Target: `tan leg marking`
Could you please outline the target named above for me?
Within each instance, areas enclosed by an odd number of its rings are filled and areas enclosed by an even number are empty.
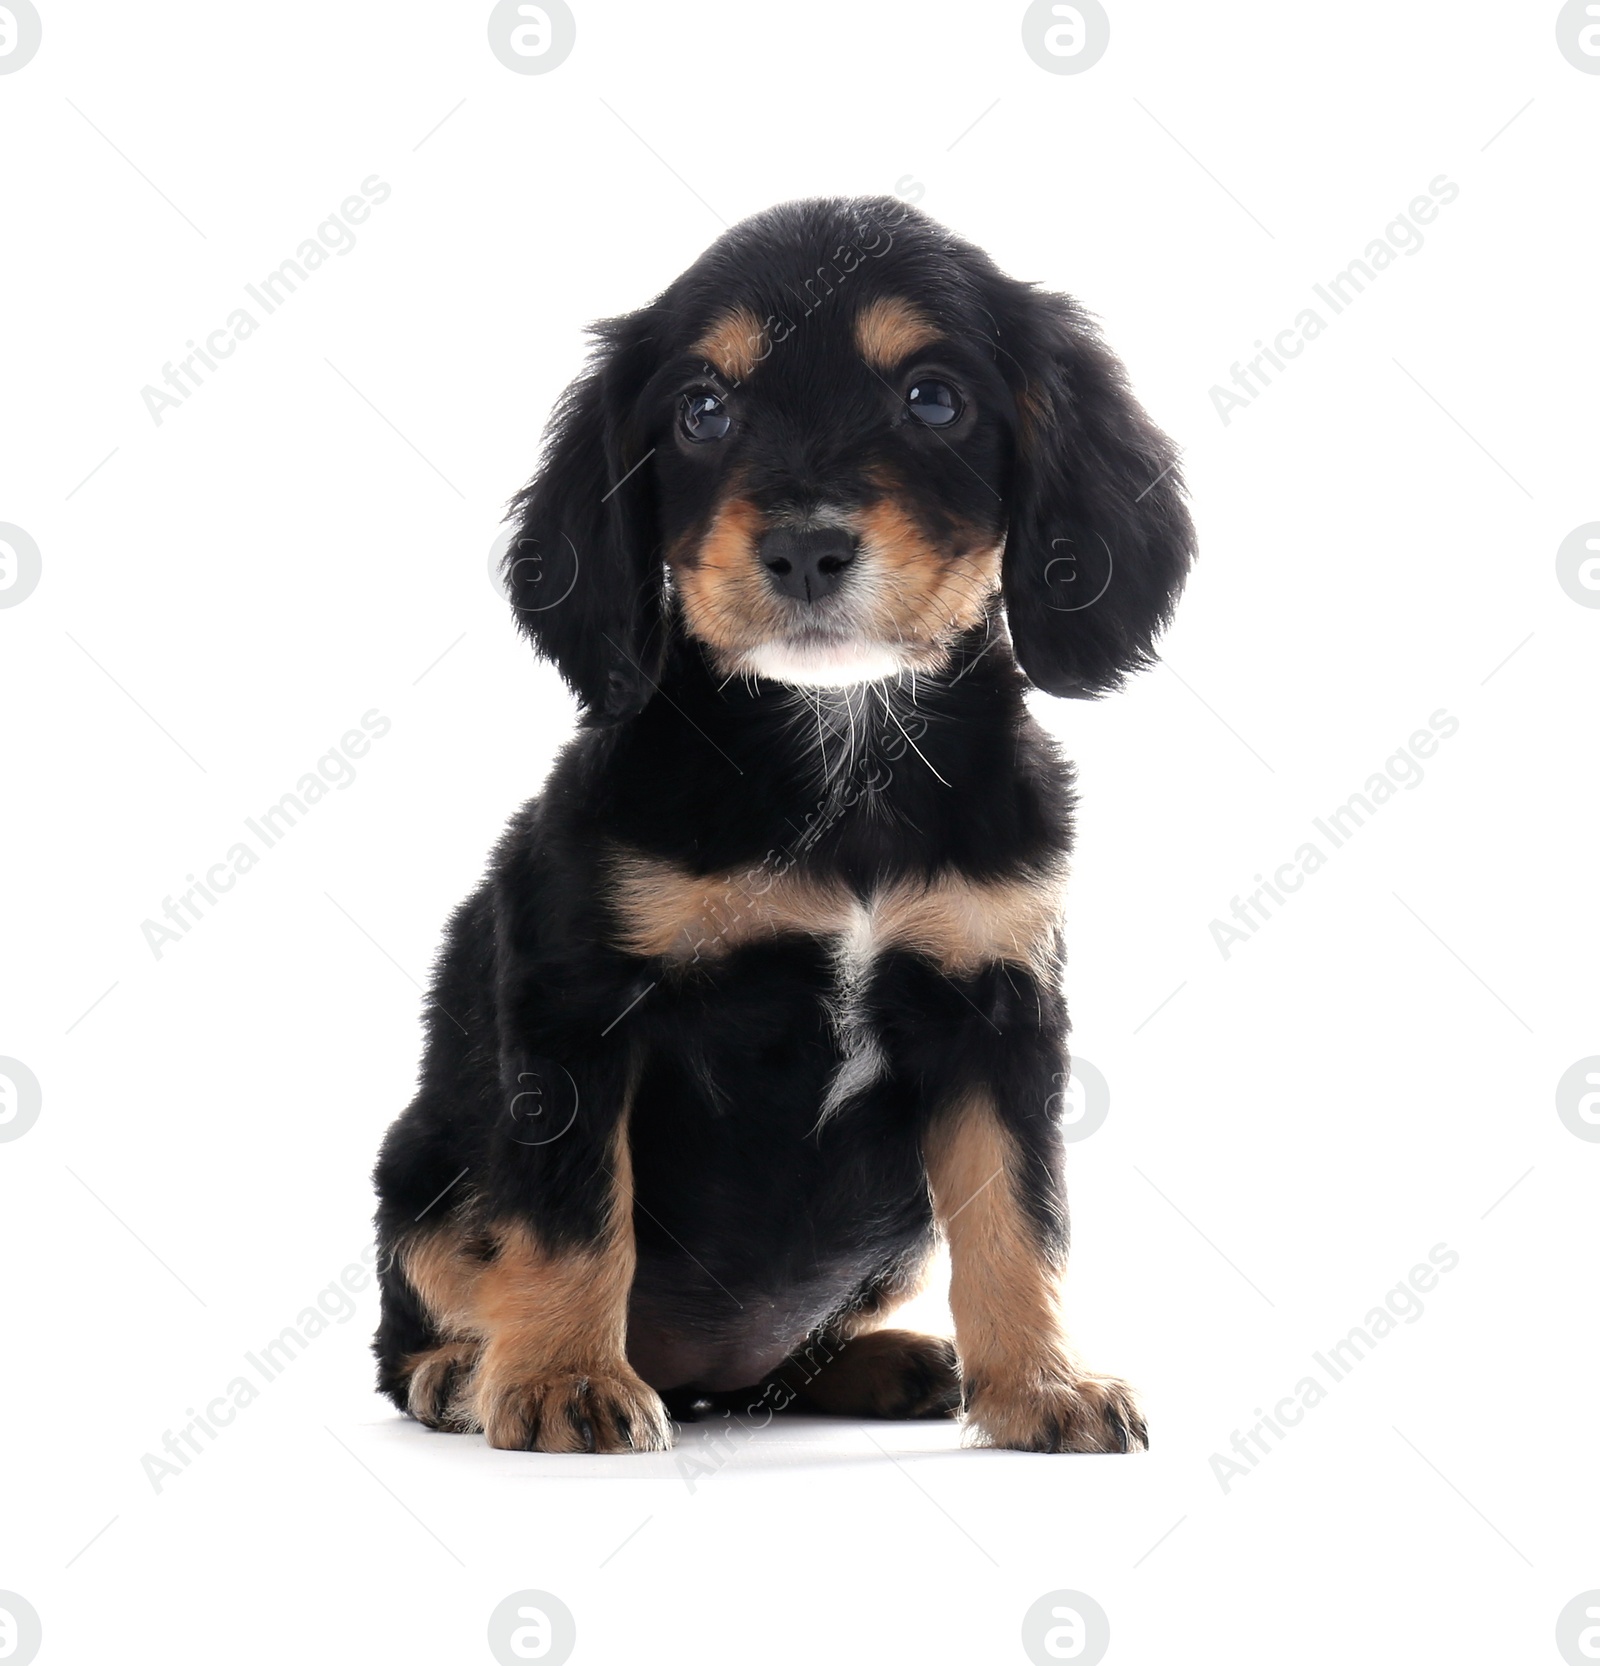
[[[477,1241],[454,1221],[409,1240],[399,1251],[399,1261],[409,1283],[417,1293],[441,1337],[451,1340],[479,1338],[482,1332],[477,1326],[472,1295],[487,1266],[491,1248],[488,1240]]]
[[[1000,1123],[987,1094],[973,1094],[944,1113],[929,1134],[926,1159],[936,1215],[948,1238],[952,1263],[950,1300],[965,1381],[970,1438],[980,1444],[1043,1452],[1129,1451],[1148,1445],[1143,1417],[1131,1388],[1116,1379],[1091,1375],[1076,1361],[1062,1328],[1059,1305],[1060,1268],[1051,1262],[1022,1203],[1016,1180],[1020,1160],[1015,1143]]]
[[[940,333],[913,304],[901,298],[885,297],[872,302],[862,309],[855,321],[855,341],[861,357],[876,370],[887,373],[895,369],[907,357],[940,339]]]
[[[456,1387],[448,1407],[454,1426],[481,1428],[492,1447],[549,1452],[615,1452],[666,1449],[672,1438],[661,1399],[628,1365],[625,1354],[628,1297],[634,1274],[631,1165],[624,1122],[612,1149],[615,1196],[601,1245],[578,1252],[550,1252],[521,1224],[498,1226],[487,1233],[493,1254],[484,1260],[455,1228],[446,1228],[425,1237],[403,1252],[402,1265],[441,1333],[476,1354],[476,1367],[466,1388]],[[417,1370],[429,1376],[448,1367],[440,1349],[417,1360]]]

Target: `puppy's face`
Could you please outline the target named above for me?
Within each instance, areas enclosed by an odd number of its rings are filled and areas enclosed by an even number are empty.
[[[904,262],[878,271],[858,248],[845,248],[834,261],[800,263],[764,288],[749,283],[687,324],[685,339],[652,380],[642,401],[655,452],[662,544],[687,630],[708,646],[721,669],[797,684],[847,684],[940,667],[954,638],[981,620],[999,585],[1012,400],[979,336],[966,334],[961,317],[933,316],[920,294],[939,290]]]
[[[520,524],[505,571],[520,625],[601,721],[625,719],[653,699],[674,627],[697,639],[719,671],[798,684],[847,684],[943,667],[960,635],[1003,611],[1009,644],[1028,679],[1055,694],[1095,695],[1146,663],[1179,592],[1194,549],[1173,447],[1134,401],[1119,364],[1076,303],[1005,276],[984,254],[901,202],[879,198],[810,201],[781,206],[735,226],[650,305],[597,326],[598,351],[555,415],[542,469],[512,506]]]

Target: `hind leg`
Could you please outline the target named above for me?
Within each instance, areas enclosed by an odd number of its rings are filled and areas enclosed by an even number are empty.
[[[402,1367],[406,1375],[406,1408],[410,1415],[429,1428],[450,1432],[469,1432],[476,1428],[472,1407],[473,1378],[482,1348],[477,1341],[453,1341],[407,1357]]]
[[[889,1315],[924,1287],[933,1250],[931,1237],[917,1244],[905,1257],[865,1284],[845,1312],[782,1365],[772,1377],[793,1395],[796,1409],[850,1417],[897,1419],[948,1417],[958,1412],[961,1400],[960,1366],[954,1344],[947,1339],[884,1326]]]
[[[372,1346],[377,1362],[377,1386],[402,1412],[414,1414],[411,1404],[411,1381],[416,1365],[441,1343],[442,1339],[417,1294],[397,1264],[394,1245],[380,1227],[378,1274],[380,1298],[380,1322]]]
[[[446,1339],[403,1270],[402,1259],[389,1233],[380,1227],[379,1289],[381,1306],[379,1327],[372,1347],[378,1361],[378,1387],[401,1410],[430,1428],[464,1433],[474,1428],[470,1407],[472,1379],[481,1348],[476,1338]]]
[[[961,1372],[955,1346],[949,1339],[884,1328],[846,1339],[820,1339],[781,1367],[777,1375],[794,1394],[798,1409],[859,1418],[910,1419],[954,1416],[961,1404]]]

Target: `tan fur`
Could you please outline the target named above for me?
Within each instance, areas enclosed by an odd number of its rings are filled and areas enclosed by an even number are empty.
[[[1049,1255],[1020,1198],[1017,1145],[1001,1124],[989,1095],[975,1092],[951,1107],[930,1131],[925,1157],[936,1216],[948,1239],[952,1266],[950,1302],[967,1391],[969,1430],[976,1443],[1038,1451],[1117,1451],[1145,1444],[1143,1420],[1132,1392],[1118,1380],[1090,1375],[1075,1360],[1063,1330],[1059,1308],[1061,1268]]]
[[[873,940],[883,946],[910,950],[930,959],[947,973],[970,973],[996,961],[1024,965],[1041,977],[1048,976],[1061,912],[1060,881],[1032,876],[1010,880],[976,881],[958,875],[944,875],[922,886],[908,881],[883,891],[872,910]]]
[[[580,1252],[551,1252],[522,1223],[502,1224],[487,1231],[487,1257],[457,1223],[419,1236],[401,1252],[401,1265],[442,1337],[470,1347],[415,1356],[409,1392],[413,1409],[436,1402],[439,1374],[474,1354],[476,1371],[448,1409],[452,1426],[481,1428],[492,1446],[553,1451],[659,1449],[670,1442],[660,1398],[639,1379],[625,1359],[627,1306],[635,1269],[631,1163],[624,1120],[612,1148],[613,1206],[599,1245]]]
[[[619,944],[634,954],[680,960],[714,959],[741,945],[786,934],[832,937],[855,933],[875,951],[907,948],[951,973],[969,973],[993,962],[1015,963],[1047,976],[1052,959],[1060,907],[1059,881],[1035,876],[982,882],[949,872],[926,882],[904,881],[882,888],[863,902],[839,880],[813,878],[799,869],[778,870],[764,866],[699,875],[642,853],[620,850],[612,857],[613,903],[620,925]]]
[[[909,665],[931,670],[942,664],[950,641],[981,621],[1000,582],[1002,543],[984,544],[974,531],[946,550],[937,545],[888,485],[884,494],[855,517],[865,571],[872,577],[876,593],[871,615],[878,635],[901,646]]]
[[[447,1339],[481,1338],[473,1296],[486,1265],[483,1253],[473,1253],[476,1247],[458,1222],[453,1221],[412,1240],[400,1252],[399,1259],[406,1278],[421,1299],[437,1331]]]
[[[882,372],[892,371],[907,357],[940,339],[940,332],[910,303],[900,298],[886,297],[870,302],[855,319],[855,339],[860,356],[873,368]]]
[[[749,377],[770,352],[770,341],[767,331],[755,314],[745,307],[735,307],[717,319],[690,350],[707,361],[729,382],[738,383]]]
[[[625,1350],[626,1301],[634,1270],[632,1234],[613,1233],[611,1241],[594,1253],[553,1255],[541,1248],[526,1227],[515,1226],[500,1234],[500,1252],[474,1288],[476,1320],[489,1345],[485,1366],[522,1377],[553,1363],[579,1369],[585,1360],[609,1362],[620,1358]]]
[[[686,539],[668,552],[690,633],[729,657],[783,634],[785,613],[757,558],[756,543],[765,525],[763,513],[736,491],[719,504],[702,537]]]
[[[1062,1342],[1058,1309],[1060,1273],[1040,1248],[1038,1233],[1026,1217],[1013,1178],[1018,1157],[1013,1139],[1001,1126],[987,1095],[975,1094],[943,1115],[929,1137],[926,1160],[936,1214],[949,1240],[952,1265],[950,1303],[969,1376],[1017,1373],[1043,1349]]]
[[[848,930],[853,917],[854,899],[839,881],[816,881],[793,869],[781,873],[758,866],[697,877],[666,861],[622,851],[613,859],[613,903],[622,926],[621,945],[635,954],[679,959],[712,958],[742,944],[787,933],[830,935]]]
[[[934,540],[900,500],[898,483],[882,472],[873,478],[879,496],[844,522],[859,540],[861,553],[850,586],[858,597],[853,614],[858,637],[893,645],[907,669],[934,670],[944,664],[951,642],[982,620],[999,586],[1002,546],[972,528],[955,527],[947,548]],[[758,542],[767,525],[763,512],[745,497],[736,479],[705,525],[680,538],[667,554],[691,634],[714,649],[724,672],[744,671],[744,655],[758,646],[785,638],[792,624],[792,609],[773,591],[758,556]]]
[[[1019,424],[1019,434],[1024,446],[1032,446],[1045,431],[1049,413],[1049,405],[1046,396],[1032,384],[1025,384],[1016,395]]]

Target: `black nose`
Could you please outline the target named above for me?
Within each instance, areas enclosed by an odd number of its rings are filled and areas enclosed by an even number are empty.
[[[812,530],[775,529],[764,534],[759,543],[759,557],[773,585],[781,594],[808,603],[816,602],[837,588],[858,550],[854,536],[842,528],[828,527]]]

